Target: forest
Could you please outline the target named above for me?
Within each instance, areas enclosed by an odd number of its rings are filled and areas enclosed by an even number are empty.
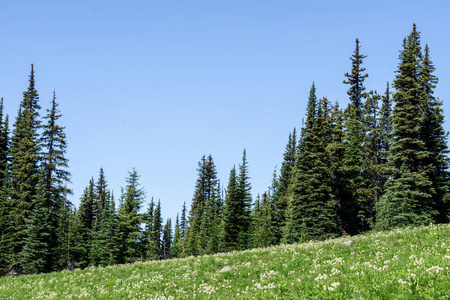
[[[67,139],[59,120],[61,116],[55,92],[50,107],[42,117],[32,64],[29,83],[10,131],[8,115],[4,115],[3,97],[0,104],[0,275],[17,275],[100,266],[201,255],[325,239],[399,227],[416,226],[449,222],[449,181],[448,134],[444,129],[444,114],[441,100],[433,94],[438,82],[428,46],[421,47],[420,33],[414,24],[411,33],[404,39],[394,80],[386,84],[384,93],[366,90],[364,83],[369,74],[363,66],[365,55],[361,53],[358,38],[351,58],[350,71],[344,75],[343,83],[348,87],[348,106],[343,108],[325,98],[318,98],[314,82],[311,87],[303,126],[298,132],[295,127],[289,134],[280,170],[273,173],[272,183],[264,193],[252,196],[246,149],[239,165],[231,168],[227,185],[220,184],[212,155],[203,155],[198,164],[198,173],[190,208],[184,204],[175,220],[163,220],[161,202],[151,199],[148,207],[143,207],[145,196],[137,170],[130,171],[120,195],[116,197],[109,189],[105,172],[100,168],[97,180],[91,179],[81,197],[79,206],[75,207],[67,198],[71,195],[69,163],[66,157]]]

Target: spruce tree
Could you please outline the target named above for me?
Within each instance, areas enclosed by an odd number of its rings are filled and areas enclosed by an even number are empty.
[[[238,197],[240,208],[240,218],[239,222],[240,230],[238,236],[238,249],[242,250],[247,248],[249,246],[247,245],[249,238],[249,230],[251,222],[251,210],[252,200],[250,179],[249,175],[247,158],[246,157],[246,148],[243,152],[242,162],[239,166],[238,187]]]
[[[20,263],[23,273],[27,274],[36,273],[41,273],[49,270],[50,240],[51,232],[52,230],[49,218],[49,210],[46,204],[48,200],[49,196],[48,192],[45,187],[45,181],[43,172],[41,171],[36,195],[34,196],[33,203],[33,207],[26,221],[25,237],[23,244],[23,248],[20,254]]]
[[[345,112],[344,149],[340,173],[346,181],[340,183],[341,187],[339,193],[339,215],[342,222],[343,231],[353,235],[361,232],[364,228],[363,222],[365,213],[365,208],[370,206],[365,197],[361,192],[367,184],[363,175],[362,165],[363,157],[363,142],[365,135],[363,120],[364,105],[363,100],[365,97],[365,90],[364,81],[368,74],[364,74],[365,68],[362,68],[363,59],[367,57],[360,53],[359,39],[356,39],[356,43],[355,50],[351,58],[352,64],[352,69],[350,74],[346,73],[347,80],[342,81],[345,84],[349,84],[350,86],[347,92],[350,102]]]
[[[421,128],[421,136],[425,143],[426,149],[430,152],[430,156],[426,160],[425,164],[430,165],[429,176],[433,184],[434,193],[433,200],[434,198],[433,208],[437,213],[434,219],[439,223],[447,223],[449,219],[450,200],[449,187],[450,182],[448,150],[448,133],[443,129],[444,120],[444,116],[442,108],[443,103],[434,97],[434,90],[438,81],[437,77],[433,73],[435,69],[430,57],[428,45],[425,45],[424,53],[421,65],[420,74],[420,82],[423,101],[423,109],[426,115]]]
[[[75,258],[76,264],[81,268],[86,268],[89,264],[91,255],[90,254],[91,246],[93,242],[93,235],[94,213],[94,200],[95,196],[94,191],[94,180],[90,178],[89,185],[85,189],[82,196],[81,196],[79,208],[76,214],[77,233],[78,237],[75,244],[76,252]]]
[[[275,235],[278,244],[282,237],[282,228],[284,227],[286,219],[286,209],[290,198],[292,194],[292,184],[297,152],[297,140],[296,129],[294,128],[293,132],[289,134],[288,142],[285,148],[285,151],[283,155],[283,161],[281,166],[280,175],[277,181],[273,181],[273,184],[276,185],[276,191],[273,191],[276,216],[277,221],[277,225],[275,229]]]
[[[161,207],[160,200],[158,200],[158,203],[154,211],[154,215],[152,227],[152,231],[150,233],[148,244],[148,255],[149,259],[153,260],[157,260],[161,259],[161,244],[162,226]]]
[[[38,135],[38,130],[40,126],[39,113],[40,107],[38,103],[39,97],[35,88],[34,69],[32,64],[28,89],[23,94],[23,99],[21,103],[14,127],[11,148],[11,199],[10,212],[11,224],[14,229],[11,236],[12,247],[11,266],[14,271],[20,273],[21,267],[19,261],[26,236],[26,222],[33,208],[33,200],[36,194],[36,190],[39,174],[39,159],[40,147]]]
[[[171,219],[169,218],[164,226],[163,231],[162,243],[161,244],[162,250],[161,248],[162,255],[162,259],[167,259],[172,257],[172,226]]]
[[[10,204],[9,193],[10,195],[9,186],[10,179],[9,172],[9,142],[8,115],[4,119],[3,106],[3,98],[1,98],[0,107],[0,276],[6,272],[9,266],[9,253],[11,249],[11,240],[10,240],[13,229],[11,222],[10,209]]]
[[[432,153],[427,147],[422,134],[423,126],[426,116],[427,101],[423,93],[424,88],[421,78],[421,70],[422,56],[420,44],[420,35],[414,23],[412,32],[403,40],[403,48],[399,56],[400,61],[394,83],[396,91],[393,96],[395,104],[391,117],[393,128],[389,159],[393,173],[386,185],[386,192],[378,204],[377,221],[377,228],[384,229],[400,226],[428,224],[433,221],[437,211],[434,200],[435,194],[432,181],[430,179],[430,170],[432,166],[430,159]]]
[[[118,228],[120,240],[120,250],[122,257],[123,255],[122,261],[127,262],[134,262],[140,258],[140,249],[138,243],[137,243],[141,238],[142,233],[140,225],[142,220],[142,216],[139,212],[144,200],[145,194],[143,189],[139,187],[139,176],[134,168],[133,171],[129,173],[129,177],[126,179],[127,183],[124,194],[122,196],[123,201],[118,214]]]
[[[42,165],[44,169],[45,177],[45,187],[49,196],[46,205],[49,211],[50,217],[50,225],[55,229],[52,233],[51,242],[49,246],[52,254],[53,264],[60,259],[59,255],[66,247],[63,236],[69,228],[58,228],[58,224],[67,224],[66,220],[58,220],[58,218],[64,218],[66,213],[62,212],[72,205],[67,199],[67,195],[73,193],[67,186],[70,181],[70,174],[68,170],[68,161],[65,155],[67,146],[64,128],[58,125],[58,121],[61,116],[56,99],[55,91],[52,96],[51,109],[48,109],[45,118],[48,122],[43,125],[43,131],[41,141],[43,147],[42,158]]]
[[[283,243],[287,243],[298,242],[307,239],[320,239],[339,235],[341,230],[336,211],[335,199],[332,193],[331,182],[330,168],[326,151],[326,146],[331,142],[330,135],[329,118],[330,110],[329,112],[328,102],[324,97],[319,104],[315,94],[315,85],[312,86],[307,108],[307,116],[302,145],[302,150],[299,155],[296,167],[293,189],[293,195],[288,207],[288,217],[284,231]]]
[[[240,196],[236,173],[236,169],[234,166],[230,172],[230,174],[225,199],[225,203],[223,217],[223,227],[222,240],[222,250],[226,252],[227,251],[238,250],[238,237],[241,230],[241,221],[243,212],[239,197]]]
[[[350,74],[346,73],[347,80],[342,81],[345,84],[351,85],[347,93],[350,99],[352,108],[355,112],[355,115],[358,120],[361,120],[362,104],[363,106],[362,100],[364,93],[365,88],[363,84],[364,80],[368,77],[368,73],[364,74],[365,68],[362,68],[363,59],[367,57],[366,55],[362,55],[360,52],[359,40],[356,38],[356,44],[354,52],[351,58],[352,64],[352,69]]]
[[[179,215],[177,214],[175,225],[175,231],[172,245],[171,247],[172,257],[177,258],[181,257],[182,246],[181,233],[180,225],[179,220]]]

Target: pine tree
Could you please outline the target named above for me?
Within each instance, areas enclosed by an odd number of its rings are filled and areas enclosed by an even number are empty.
[[[386,184],[386,192],[378,204],[377,221],[377,228],[386,229],[399,226],[428,224],[433,221],[437,212],[433,201],[435,192],[430,177],[430,170],[432,166],[430,162],[431,153],[424,140],[422,134],[423,123],[426,118],[427,101],[423,96],[423,85],[421,81],[421,68],[422,56],[420,44],[420,35],[414,23],[412,32],[403,42],[403,49],[399,54],[400,61],[394,83],[396,91],[393,96],[395,104],[391,117],[393,128],[389,160],[393,170],[393,175]]]
[[[139,212],[144,200],[145,194],[142,188],[139,188],[139,176],[134,168],[133,171],[129,172],[129,176],[126,181],[127,181],[125,192],[122,196],[123,201],[118,214],[118,221],[120,241],[121,243],[120,251],[123,256],[122,261],[129,262],[134,262],[140,258],[140,251],[138,243],[142,234],[140,224],[141,224],[142,216]]]
[[[35,88],[34,69],[32,64],[28,90],[23,93],[23,98],[15,124],[13,132],[11,148],[11,201],[10,212],[11,224],[14,229],[11,236],[12,248],[11,265],[13,270],[19,274],[21,271],[21,266],[19,262],[20,257],[19,255],[23,249],[24,241],[26,237],[26,222],[33,208],[33,200],[36,194],[36,190],[39,174],[39,158],[40,146],[38,140],[38,130],[40,126],[39,116],[39,112],[40,107],[38,103],[39,97]]]

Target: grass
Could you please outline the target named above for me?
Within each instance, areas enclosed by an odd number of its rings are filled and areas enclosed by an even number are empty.
[[[280,246],[199,257],[137,263],[133,264],[46,274],[0,278],[0,299],[203,299],[422,299],[450,299],[450,224],[398,229],[387,232],[375,232],[353,237],[349,237],[317,242]]]

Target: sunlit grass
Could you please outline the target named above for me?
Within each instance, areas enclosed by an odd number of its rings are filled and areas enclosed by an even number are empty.
[[[450,299],[450,224],[424,227],[399,229],[393,231],[371,233],[359,236],[335,239],[322,242],[312,242],[206,256],[202,257],[138,263],[134,264],[47,274],[0,278],[0,299],[210,299],[414,299]],[[343,245],[349,241],[354,241],[349,245]]]

